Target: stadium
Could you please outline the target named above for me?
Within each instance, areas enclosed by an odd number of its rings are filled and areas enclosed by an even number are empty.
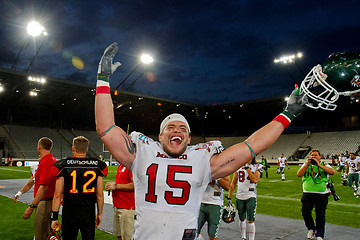
[[[110,155],[103,146],[95,130],[94,117],[94,86],[46,76],[46,84],[29,82],[29,73],[6,69],[1,69],[0,75],[5,91],[0,93],[1,107],[1,121],[0,134],[2,161],[3,168],[17,168],[8,166],[8,157],[11,156],[14,164],[28,165],[37,160],[36,143],[40,137],[47,136],[54,140],[53,155],[58,159],[71,155],[71,142],[74,137],[80,135],[88,137],[91,141],[89,154],[97,158],[101,153],[110,164]],[[287,197],[287,193],[275,172],[278,155],[284,153],[292,169],[302,163],[311,149],[319,149],[330,164],[336,156],[341,153],[357,151],[360,144],[359,108],[360,104],[354,98],[341,100],[336,111],[318,111],[309,109],[296,119],[274,145],[262,153],[273,167],[269,170],[271,181],[260,183],[258,229],[256,239],[281,239],[295,239],[301,233],[290,229],[285,229],[272,233],[272,231],[264,232],[260,229],[262,225],[268,226],[268,221],[284,221],[280,219],[271,219],[269,215],[301,219],[300,213],[288,213],[273,211],[277,207],[267,201],[274,199],[265,192],[273,188],[274,184],[282,189],[275,198],[286,208],[290,208],[295,203],[299,209],[299,198]],[[111,90],[116,117],[116,123],[124,129],[142,131],[157,140],[160,121],[167,115],[174,112],[184,114],[192,127],[192,143],[214,140],[219,140],[227,147],[246,139],[253,130],[258,128],[270,121],[276,113],[281,111],[285,103],[284,96],[275,98],[229,104],[218,106],[203,106],[137,94],[132,92]],[[334,176],[335,187],[342,201],[330,203],[330,209],[334,208],[332,215],[338,219],[337,209],[356,208],[355,212],[348,211],[348,215],[354,214],[354,219],[358,218],[358,207],[350,190],[341,185],[340,176]],[[222,223],[222,239],[234,239],[229,236],[236,236],[238,230],[235,223],[229,225]],[[292,175],[286,177],[299,194],[301,185],[293,170],[290,170]],[[303,228],[302,220],[286,221],[290,228]],[[346,226],[358,227],[357,223],[337,220],[333,222]],[[329,230],[334,237],[338,232],[338,225],[330,225]],[[99,228],[108,233],[112,232],[111,222]],[[39,91],[37,96],[30,96],[29,91],[34,88],[34,84]],[[111,219],[111,198],[107,203],[109,219]],[[11,188],[19,189],[22,182],[12,183]],[[31,194],[22,200],[31,202]],[[354,234],[360,230],[350,228]],[[353,239],[351,234],[343,239]],[[332,223],[331,214],[327,220]],[[22,173],[25,179],[29,174]],[[110,177],[105,181],[112,181]],[[266,237],[272,234],[273,238]]]
[[[256,236],[255,225],[242,237],[243,227],[238,213],[219,219],[218,239],[225,240],[241,239],[272,240],[316,239],[305,226],[302,212],[305,181],[299,173],[314,151],[318,149],[322,165],[336,173],[328,178],[323,178],[320,164],[306,176],[318,187],[316,179],[334,185],[314,192],[326,193],[326,235],[318,238],[352,240],[360,237],[360,190],[350,186],[346,175],[339,170],[339,154],[360,156],[360,57],[356,35],[360,33],[357,18],[358,3],[312,3],[310,8],[303,1],[255,2],[249,1],[209,2],[195,1],[188,2],[138,1],[87,1],[85,8],[82,1],[29,1],[5,0],[0,10],[2,14],[0,68],[0,201],[3,216],[0,220],[0,240],[35,239],[37,224],[34,214],[26,215],[28,210],[34,211],[34,189],[31,182],[35,176],[34,170],[41,158],[38,142],[43,136],[53,140],[51,169],[65,157],[75,157],[73,138],[83,136],[90,140],[89,151],[85,153],[108,172],[94,188],[87,188],[97,176],[93,171],[89,173],[93,178],[82,181],[83,192],[92,193],[103,184],[104,206],[101,225],[95,229],[95,240],[116,239],[113,221],[114,211],[113,193],[105,190],[106,184],[114,182],[120,170],[119,165],[102,142],[102,138],[122,164],[133,167],[138,193],[144,190],[144,200],[139,196],[136,201],[144,204],[137,217],[147,224],[137,224],[139,239],[148,239],[141,231],[156,235],[163,231],[169,236],[180,229],[184,231],[183,240],[195,239],[196,221],[194,210],[200,200],[200,192],[220,179],[211,179],[214,162],[210,159],[220,159],[218,169],[254,156],[257,164],[265,157],[269,166],[266,174],[261,164],[257,165],[255,173],[261,175],[254,183],[247,163],[228,176],[238,183],[244,180],[257,187],[245,187],[247,192],[256,194],[253,214],[256,218]],[[311,99],[306,110],[301,112],[306,98],[293,102],[289,101],[289,95],[295,84],[315,79],[308,87],[316,89],[323,83],[340,87],[334,92],[342,94],[330,110],[309,108],[316,102]],[[174,150],[184,144],[183,153],[173,155],[164,148],[159,136],[160,124],[171,113],[178,113],[184,116],[191,127],[191,147],[187,148],[188,126],[174,125],[184,132],[167,134]],[[109,90],[114,111],[114,123],[100,134],[95,122],[95,95],[100,86]],[[271,122],[286,128],[273,145],[256,155],[247,140],[256,131]],[[213,193],[224,206],[218,207],[222,215],[226,205],[238,202],[237,185],[233,194],[231,189]],[[30,18],[40,20],[46,27],[32,21],[39,29],[25,33],[24,23]],[[156,62],[149,65],[137,56],[143,49],[152,53]],[[115,124],[127,133],[112,142],[106,137],[113,136]],[[202,239],[208,239],[214,227],[205,224],[201,231]],[[307,53],[304,59],[301,52],[273,60],[274,56],[298,49]],[[278,118],[285,108],[289,122],[294,117],[289,126]],[[223,157],[221,144],[228,152],[239,153],[231,159]],[[140,152],[138,144],[151,145],[153,152]],[[76,172],[72,176],[71,193],[76,193]],[[60,201],[59,194],[38,201]],[[341,89],[342,80],[357,90]],[[282,153],[288,164],[285,168],[279,165]],[[154,155],[158,143],[150,141],[147,137],[159,141],[162,148]],[[115,59],[109,52],[117,41]],[[62,206],[58,216],[61,222],[65,219]],[[248,177],[237,175],[243,166]],[[179,210],[183,205],[191,214],[187,215]],[[300,107],[294,111],[289,112],[289,105]],[[272,136],[263,132],[261,141]],[[119,152],[132,155],[127,160]],[[135,131],[145,135],[133,135],[126,135]],[[134,152],[142,156],[134,160]],[[116,61],[122,64],[116,71]],[[154,59],[147,55],[149,63]],[[320,66],[322,71],[313,70]],[[111,105],[108,101],[104,109]],[[80,232],[77,239],[82,239]]]

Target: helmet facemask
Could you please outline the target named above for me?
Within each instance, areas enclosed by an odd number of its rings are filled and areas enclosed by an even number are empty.
[[[321,65],[314,66],[312,69],[301,83],[300,93],[304,93],[304,97],[307,96],[309,103],[305,104],[309,107],[315,109],[319,109],[319,108],[332,111],[336,109],[337,105],[333,104],[338,100],[339,96],[338,91],[329,84],[326,80],[328,76],[322,72],[322,68]]]

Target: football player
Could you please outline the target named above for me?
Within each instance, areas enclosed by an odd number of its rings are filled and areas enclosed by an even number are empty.
[[[282,175],[282,181],[285,181],[285,173],[284,175],[285,168],[285,164],[288,168],[289,169],[290,169],[288,163],[286,159],[286,157],[284,157],[284,153],[283,155],[282,153],[280,157],[278,157],[278,164],[277,164],[279,171],[280,169],[279,173],[280,171]]]
[[[239,224],[242,240],[246,240],[246,232],[247,226],[246,219],[248,223],[249,233],[249,240],[255,240],[255,217],[257,202],[256,198],[257,194],[257,184],[260,178],[259,166],[256,162],[254,157],[250,162],[242,167],[234,173],[229,192],[228,199],[230,201],[236,185],[237,183],[236,202],[236,208],[237,208],[240,220]]]
[[[356,158],[354,153],[350,153],[350,157],[347,161],[346,163],[347,167],[346,173],[348,174],[348,185],[354,189],[354,195],[358,198],[360,197],[359,180],[359,176],[358,171],[360,171],[360,166],[359,164],[360,162],[358,158]]]
[[[345,178],[346,166],[346,162],[347,158],[345,157],[343,153],[342,152],[338,159],[339,169],[338,171],[341,173],[341,178]]]
[[[190,146],[191,134],[190,127],[185,117],[179,114],[171,114],[162,121],[158,137],[159,141],[154,140],[139,132],[133,131],[129,137],[123,129],[115,125],[114,110],[110,90],[109,78],[120,64],[112,62],[118,49],[117,44],[113,43],[105,50],[98,67],[97,83],[95,101],[95,117],[97,131],[103,142],[117,161],[132,171],[135,185],[135,200],[136,212],[134,240],[149,239],[196,239],[197,220],[203,194],[209,182],[229,175],[238,169],[256,155],[271,146],[295,117],[305,110],[306,99],[301,95],[297,87],[292,93],[284,111],[271,122],[254,133],[245,141],[237,144],[219,153],[220,141],[212,141]]]
[[[208,224],[208,230],[209,240],[218,240],[218,236],[221,218],[222,213],[223,199],[223,188],[228,192],[230,185],[230,176],[227,176],[218,180],[214,180],[208,184],[203,197],[201,204],[199,216],[198,221],[198,231],[197,229],[198,236],[197,240],[203,239],[200,234],[201,230],[206,221]]]

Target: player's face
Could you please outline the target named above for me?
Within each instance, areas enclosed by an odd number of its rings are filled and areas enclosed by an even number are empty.
[[[355,155],[354,154],[350,154],[351,161],[352,160],[356,159],[355,158]]]
[[[190,139],[189,132],[186,126],[183,122],[179,121],[173,121],[168,124],[165,128],[162,134],[159,134],[159,140],[164,150],[169,156],[173,157],[177,157],[184,153],[188,144],[190,143]]]

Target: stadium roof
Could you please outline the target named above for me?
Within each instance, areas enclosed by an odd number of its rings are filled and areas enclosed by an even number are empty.
[[[183,114],[188,120],[194,135],[206,136],[215,135],[244,135],[249,134],[270,121],[277,113],[281,112],[285,103],[284,96],[268,99],[214,106],[197,105],[133,93],[128,91],[118,91],[118,95],[114,95],[114,89],[112,95],[115,112],[116,124],[120,126],[125,130],[129,127],[130,131],[136,130],[149,135],[158,135],[160,124],[164,117],[175,112]],[[0,68],[0,83],[4,87],[4,91],[0,93],[0,122],[4,124],[45,126],[55,128],[62,128],[95,129],[94,110],[94,96],[95,92],[94,85],[85,84],[73,81],[46,76],[46,82],[42,83],[36,80],[39,76],[26,72]],[[323,130],[330,130],[336,128],[336,130],[348,129],[352,127],[359,128],[357,120],[359,113],[359,104],[349,104],[349,100],[343,100],[335,112],[308,110],[291,124],[290,131]],[[29,96],[31,90],[37,93],[37,96]],[[28,81],[31,75],[35,81]]]

